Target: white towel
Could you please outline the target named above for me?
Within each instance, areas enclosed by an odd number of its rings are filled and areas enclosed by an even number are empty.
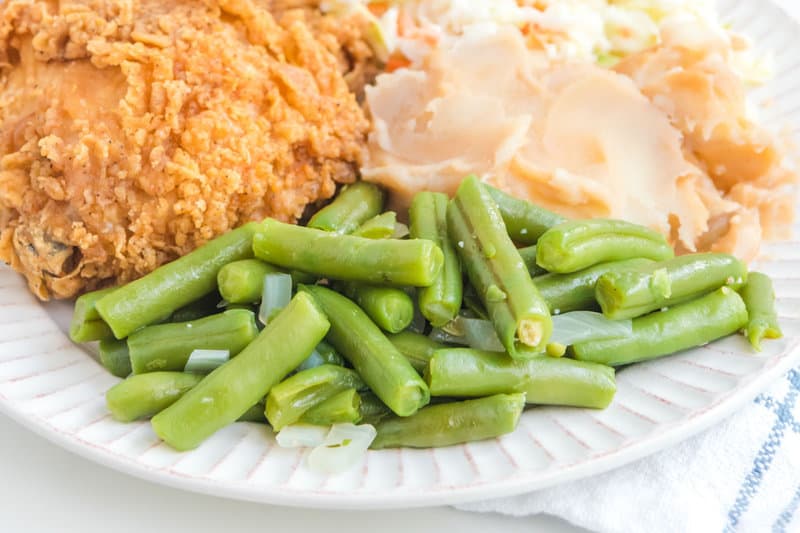
[[[675,447],[607,473],[523,495],[460,506],[464,510],[498,512],[517,516],[546,513],[561,517],[574,524],[599,532],[679,532],[684,533],[721,531],[762,532],[800,531],[800,407],[800,366],[723,423]]]

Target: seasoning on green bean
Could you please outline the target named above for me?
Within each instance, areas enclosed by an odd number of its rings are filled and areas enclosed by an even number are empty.
[[[172,323],[149,326],[133,333],[128,339],[128,345],[133,373],[138,374],[162,370],[182,371],[192,352],[197,349],[218,350],[228,350],[231,358],[244,349],[258,334],[254,313],[248,310],[234,309],[194,321],[182,323]]]
[[[360,395],[355,388],[350,388],[342,391],[336,394],[324,401],[312,407],[303,414],[299,422],[313,425],[328,426],[338,423],[351,423],[356,424],[360,421],[362,417],[360,409],[361,401]]]
[[[110,339],[104,339],[99,342],[99,355],[101,364],[113,375],[117,377],[124,378],[128,377],[132,371],[130,356],[126,340],[119,340],[112,338]]]
[[[197,447],[201,442],[221,428],[236,420],[268,394],[269,390],[305,360],[328,331],[330,324],[320,308],[308,294],[299,293],[292,300],[240,354],[205,377],[202,382],[171,406],[154,417],[151,422],[157,435],[177,450],[188,450]]]
[[[221,268],[217,277],[217,282],[220,294],[227,302],[235,304],[252,304],[261,300],[265,276],[270,273],[282,272],[282,270],[257,259],[245,259],[229,263]]]
[[[444,261],[443,252],[432,242],[425,240],[370,239],[346,235],[340,235],[314,229],[282,223],[276,220],[268,219],[262,223],[260,231],[255,235],[253,244],[255,253],[258,258],[281,267],[298,269],[333,279],[357,281],[376,284],[419,286],[430,286],[436,279]]]
[[[345,234],[355,230],[364,223],[381,212],[384,200],[384,192],[377,186],[367,182],[360,181],[343,188],[331,203],[316,213],[308,222],[308,227]]]
[[[385,239],[392,238],[395,233],[397,224],[397,214],[393,211],[387,211],[368,220],[357,229],[351,233],[354,236],[375,239]]]
[[[380,449],[402,447],[426,448],[447,446],[497,437],[513,431],[516,427],[525,405],[525,394],[500,394],[483,398],[435,405],[422,409],[416,414],[408,418],[390,417],[382,420],[376,425],[377,435],[371,446],[372,449]]]
[[[327,339],[352,365],[373,392],[399,416],[409,416],[428,403],[430,395],[427,386],[411,365],[361,309],[354,302],[331,290],[320,286],[301,286],[301,290],[311,294],[329,318],[331,326]]]
[[[411,364],[417,372],[421,374],[427,366],[430,359],[437,350],[447,347],[425,335],[411,331],[404,331],[393,335],[389,335],[388,339]]]
[[[465,348],[452,348],[436,351],[424,375],[433,396],[460,397],[479,397],[502,393],[526,393],[527,404],[559,405],[602,409],[610,405],[616,390],[614,369],[605,365],[562,358],[541,357],[523,361],[513,360],[502,353],[481,351]]]
[[[595,286],[599,278],[607,272],[615,270],[624,270],[640,268],[655,263],[647,259],[636,258],[627,260],[602,263],[577,272],[566,274],[549,273],[533,279],[534,283],[553,314],[582,310],[595,310],[598,306],[595,296]]]
[[[531,245],[536,244],[539,237],[549,229],[565,221],[564,217],[526,201],[515,197],[489,185],[483,184],[498,207],[510,237],[518,243]]]
[[[96,308],[96,304],[100,299],[117,289],[115,288],[108,288],[91,292],[84,294],[76,299],[69,330],[69,336],[74,342],[79,343],[101,340],[114,337],[112,330],[101,317]]]
[[[475,176],[463,180],[454,199],[448,207],[448,228],[452,242],[456,243],[458,251],[471,283],[486,308],[501,342],[510,355],[515,358],[528,356],[519,348],[526,347],[543,352],[552,331],[552,321],[546,304],[539,294],[517,250],[509,237],[497,207],[487,191]]]
[[[463,283],[459,257],[448,235],[447,224],[447,207],[450,199],[443,193],[421,192],[416,194],[409,209],[410,235],[412,239],[424,239],[432,241],[442,250],[444,258],[443,266],[433,285],[418,290],[418,301],[421,312],[434,327],[441,327],[454,319],[462,307]]]
[[[265,413],[267,419],[276,431],[299,420],[305,412],[325,401],[342,391],[350,388],[359,389],[364,387],[364,383],[356,372],[336,365],[321,365],[321,366],[296,373],[273,387],[267,395]]]
[[[396,333],[406,329],[414,318],[414,303],[410,296],[404,291],[398,288],[349,282],[337,285],[341,292],[357,303],[380,328],[390,333]]]
[[[757,272],[751,272],[748,277],[747,282],[740,292],[747,309],[749,318],[745,330],[746,336],[753,347],[757,350],[761,351],[761,340],[765,338],[774,339],[783,337],[775,307],[775,295],[772,281],[767,275]]]
[[[662,234],[643,226],[619,220],[592,219],[568,221],[552,228],[542,235],[537,243],[537,263],[547,271],[565,274],[579,271],[600,263],[637,258],[642,258],[660,261],[674,257],[674,251]]]
[[[201,381],[203,376],[178,372],[155,372],[150,374],[134,375],[119,383],[107,391],[106,396],[107,407],[116,421],[128,422],[153,416],[170,406]]]
[[[738,293],[727,287],[723,287],[696,300],[677,305],[666,310],[633,319],[633,333],[630,337],[577,343],[570,348],[575,359],[616,366],[652,359],[702,345],[729,335],[741,329],[747,324],[748,314],[744,303]]]
[[[186,255],[162,266],[150,273],[107,294],[96,303],[97,310],[118,338],[126,337],[138,329],[169,317],[174,311],[208,294],[216,288],[218,271],[227,263],[253,256],[252,243],[253,234],[261,227],[256,223],[248,223],[209,242]]]
[[[633,318],[644,315],[652,311],[692,300],[726,285],[737,290],[747,281],[747,267],[742,261],[732,255],[717,253],[699,253],[686,255],[636,268],[618,268],[612,269],[600,276],[596,284],[595,295],[604,315],[611,320]]]

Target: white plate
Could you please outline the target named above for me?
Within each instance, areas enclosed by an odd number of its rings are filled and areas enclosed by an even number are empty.
[[[328,477],[312,474],[304,465],[307,452],[277,448],[269,428],[242,422],[221,430],[195,451],[180,454],[159,441],[147,423],[121,424],[112,420],[104,404],[104,392],[116,382],[87,352],[70,342],[54,320],[63,321],[70,311],[64,303],[42,306],[27,292],[20,277],[7,269],[0,269],[0,410],[54,442],[81,455],[124,472],[167,485],[227,497],[297,506],[365,509],[440,505],[516,494],[612,469],[676,443],[724,418],[800,360],[800,241],[767,245],[769,261],[757,266],[775,278],[785,339],[765,343],[765,352],[755,355],[740,335],[690,352],[625,369],[618,374],[618,395],[605,412],[562,408],[538,408],[526,411],[516,432],[498,439],[435,450],[370,451],[361,465],[344,474]],[[757,95],[760,100],[775,99],[763,118],[772,125],[800,125],[800,27],[770,2],[728,0],[720,7],[736,28],[752,36],[762,47],[777,51],[778,77],[770,87]]]

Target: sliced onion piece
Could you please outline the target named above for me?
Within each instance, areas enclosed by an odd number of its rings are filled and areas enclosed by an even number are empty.
[[[199,374],[208,374],[217,368],[230,360],[230,350],[224,350],[196,349],[192,351],[184,367],[184,372]]]
[[[581,342],[624,337],[632,335],[632,320],[610,320],[600,313],[587,311],[575,311],[557,315],[552,317],[553,325],[553,332],[550,342],[568,346]]]
[[[393,239],[402,239],[408,236],[410,233],[409,227],[405,224],[398,222],[395,223],[395,228],[394,232],[391,237]]]
[[[312,450],[308,457],[309,468],[313,471],[326,474],[332,474],[344,472],[359,462],[363,457],[377,434],[376,429],[370,424],[357,425],[344,423],[333,425],[323,443]]]
[[[279,446],[285,448],[315,447],[323,444],[329,432],[330,428],[326,426],[320,426],[305,424],[295,424],[286,426],[279,431],[276,436],[276,441]]]
[[[290,275],[285,273],[269,273],[265,275],[262,299],[259,310],[259,319],[261,323],[266,325],[273,316],[290,302],[292,294],[292,279]]]

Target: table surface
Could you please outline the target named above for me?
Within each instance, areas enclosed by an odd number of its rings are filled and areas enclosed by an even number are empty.
[[[448,508],[437,508],[390,511],[339,512],[289,508],[229,500],[186,492],[154,484],[108,469],[62,449],[0,414],[0,531],[8,533],[34,533],[48,531],[79,531],[83,533],[108,533],[111,523],[115,533],[168,530],[201,533],[228,530],[240,533],[272,531],[321,532],[335,524],[335,530],[355,533],[379,530],[383,533],[442,531],[449,529],[464,533],[494,531],[515,532],[574,533],[584,531],[554,517],[544,516],[514,518],[493,514],[468,513]]]

